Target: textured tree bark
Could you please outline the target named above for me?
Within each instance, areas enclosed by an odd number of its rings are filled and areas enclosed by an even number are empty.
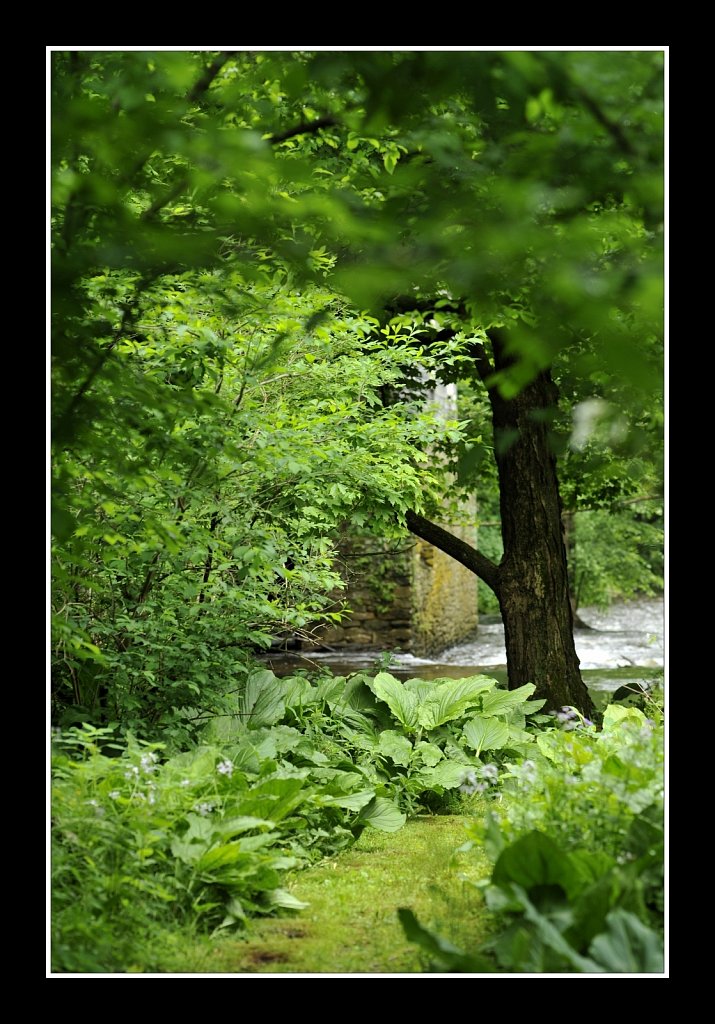
[[[495,386],[489,389],[495,436],[495,451],[500,487],[500,505],[504,554],[499,567],[498,597],[503,618],[510,689],[531,682],[536,683],[535,699],[546,699],[548,710],[571,704],[587,715],[594,708],[581,676],[574,641],[566,555],[561,518],[561,505],[555,459],[549,443],[549,422],[559,394],[547,369],[511,399],[502,398]],[[495,371],[503,370],[509,363],[500,335],[492,335]]]
[[[504,625],[509,689],[528,683],[536,684],[534,699],[545,699],[547,711],[570,705],[589,715],[594,707],[582,679],[573,638],[573,619],[555,458],[549,442],[549,426],[559,393],[547,369],[512,399],[503,398],[494,385],[488,388],[494,426],[495,452],[499,478],[501,518],[504,555],[498,566],[464,541],[412,511],[405,518],[410,531],[445,551],[483,579],[498,597]],[[475,350],[475,364],[483,381],[509,365],[502,338],[496,331],[490,333],[494,358],[493,366],[482,349]]]

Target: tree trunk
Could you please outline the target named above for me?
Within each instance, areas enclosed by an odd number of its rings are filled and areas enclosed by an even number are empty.
[[[514,398],[504,399],[495,386],[489,389],[494,428],[496,458],[500,488],[500,504],[504,555],[500,564],[497,594],[504,624],[509,685],[511,689],[532,681],[536,686],[534,699],[546,699],[549,711],[570,704],[588,715],[594,707],[581,677],[574,642],[566,556],[561,519],[561,505],[555,459],[549,443],[549,427],[558,392],[548,371],[543,371]],[[492,337],[495,370],[505,369],[509,362],[499,335]]]
[[[573,623],[556,464],[549,440],[549,426],[559,393],[548,371],[544,371],[514,398],[504,399],[493,385],[488,391],[492,409],[499,484],[504,555],[498,566],[470,545],[415,512],[407,512],[406,523],[410,531],[439,548],[475,573],[493,590],[499,601],[504,624],[509,689],[528,683],[536,684],[535,699],[545,699],[547,711],[570,705],[589,716],[594,708],[581,676],[573,638]],[[495,330],[490,333],[495,360],[493,366],[481,347],[475,349],[475,363],[484,382],[510,364],[500,336]]]

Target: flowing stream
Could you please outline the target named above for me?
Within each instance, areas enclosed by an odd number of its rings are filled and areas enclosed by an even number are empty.
[[[579,616],[592,628],[575,630],[575,641],[584,680],[595,700],[627,684],[650,684],[661,678],[664,652],[664,603],[662,598],[645,598],[632,601],[614,603],[608,610],[586,607],[579,609]],[[400,678],[418,677],[428,679],[443,677],[458,677],[481,672],[502,680],[506,680],[506,662],[503,625],[498,617],[486,616],[481,619],[476,638],[449,648],[433,657],[417,657],[409,653],[395,653],[391,659],[388,670]],[[357,671],[377,671],[380,666],[380,651],[333,652],[280,654],[269,657],[268,662],[277,674],[284,675],[298,668],[325,666],[342,675]]]

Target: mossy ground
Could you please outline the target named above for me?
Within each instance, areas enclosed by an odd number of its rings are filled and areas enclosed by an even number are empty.
[[[421,816],[410,821],[399,832],[387,834],[367,828],[353,848],[294,876],[290,892],[310,905],[306,910],[252,923],[247,934],[188,941],[167,942],[161,957],[161,972],[236,974],[379,974],[422,973],[430,969],[419,949],[406,941],[397,917],[398,907],[410,907],[422,923],[463,948],[472,949],[486,937],[489,916],[479,892],[472,883],[487,875],[490,867],[485,855],[479,851],[454,856],[455,849],[465,841],[465,816]]]

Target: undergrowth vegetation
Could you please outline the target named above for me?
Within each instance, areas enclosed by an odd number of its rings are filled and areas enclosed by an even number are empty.
[[[412,814],[474,811],[460,855],[488,853],[494,863],[489,880],[476,884],[492,917],[492,935],[476,950],[463,950],[423,927],[408,908],[399,911],[405,934],[422,948],[434,970],[479,972],[658,972],[663,970],[663,719],[658,705],[649,697],[648,711],[613,704],[606,709],[601,730],[568,707],[555,716],[541,714],[541,702],[529,700],[533,685],[505,692],[489,677],[401,682],[389,674],[276,678],[269,670],[255,670],[231,713],[206,722],[199,745],[183,752],[86,724],[54,735],[53,969],[66,972],[123,972],[156,958],[148,952],[153,936],[170,927],[197,937],[250,927],[250,918],[307,907],[290,890],[294,871],[348,849],[368,826],[384,832],[397,832]],[[464,900],[464,914],[473,913],[473,900]]]
[[[292,873],[340,856],[370,828],[385,841],[415,814],[472,813],[469,838],[495,862],[484,895],[492,928],[442,929],[417,900],[401,919],[433,964],[448,970],[593,972],[659,969],[662,944],[662,721],[658,709],[610,708],[598,724],[574,647],[572,603],[654,592],[662,585],[663,409],[663,51],[327,50],[51,48],[52,487],[51,491],[52,969],[66,974],[150,971],[160,942],[235,940],[259,917],[302,912]],[[509,691],[486,676],[401,682],[389,673],[277,677],[256,664],[265,652],[314,645],[353,614],[345,541],[375,538],[367,573],[380,584],[368,618],[387,607],[389,586],[379,564],[387,547],[430,544],[489,586],[503,620]],[[411,578],[394,587],[413,602],[399,629],[415,652],[428,571],[444,622],[466,628],[447,581],[418,548]],[[483,546],[473,547],[475,494]]]
[[[562,710],[560,726],[540,732],[528,758],[508,762],[501,775],[503,799],[488,815],[486,822],[476,820],[469,828],[471,837],[461,850],[485,846],[494,862],[491,878],[482,885],[488,907],[498,916],[493,936],[478,950],[460,950],[422,927],[407,907],[399,913],[407,936],[427,950],[439,968],[457,971],[507,971],[521,973],[662,973],[664,920],[663,719],[657,703],[650,701],[649,716],[636,707],[607,706],[600,732],[570,708]]]
[[[202,742],[191,750],[172,754],[162,743],[117,740],[110,729],[86,725],[60,732],[55,736],[53,806],[54,957],[56,969],[67,971],[121,971],[137,957],[136,939],[158,922],[202,929],[225,929],[241,925],[248,916],[301,906],[282,885],[287,872],[349,846],[367,825],[388,832],[401,828],[409,812],[446,809],[461,787],[493,785],[499,772],[494,760],[528,750],[536,744],[526,721],[534,719],[542,703],[529,701],[533,685],[509,692],[497,690],[495,681],[485,676],[401,683],[385,671],[375,676],[321,677],[312,683],[304,674],[278,680],[270,670],[253,672],[231,715],[205,724]]]

